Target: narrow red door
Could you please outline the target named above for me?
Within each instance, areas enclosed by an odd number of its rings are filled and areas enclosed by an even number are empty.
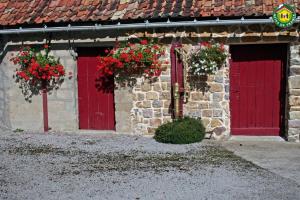
[[[107,80],[96,71],[97,62],[97,58],[101,53],[103,56],[104,49],[88,48],[84,48],[79,50],[78,64],[78,87],[79,109],[79,129],[106,130],[115,130],[115,120],[114,97],[114,87],[113,79]]]
[[[286,52],[286,45],[251,45],[239,46],[231,46],[230,84],[230,97],[231,119],[231,133],[234,135],[279,135],[284,121],[284,80],[284,76]]]

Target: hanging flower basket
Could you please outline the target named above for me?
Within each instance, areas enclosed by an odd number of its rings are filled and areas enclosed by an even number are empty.
[[[64,80],[65,75],[65,71],[64,66],[60,64],[59,59],[57,59],[53,56],[49,55],[49,46],[45,44],[41,51],[39,51],[29,46],[21,48],[17,54],[10,59],[14,64],[18,66],[14,75],[15,81],[19,86],[26,100],[31,102],[32,96],[40,94],[40,91],[45,89],[49,92],[60,87]]]
[[[206,42],[202,42],[196,47],[192,51],[189,56],[189,64],[190,68],[189,71],[191,75],[202,76],[208,75],[210,74],[214,74],[225,64],[227,56],[227,54],[224,48],[224,44]]]
[[[98,71],[101,75],[105,77],[109,77],[113,76],[116,83],[120,85],[132,85],[136,83],[136,78],[140,77],[144,77],[149,79],[160,76],[162,70],[162,66],[163,62],[159,58],[165,54],[165,49],[152,40],[152,41],[144,39],[137,43],[132,43],[128,41],[121,44],[117,43],[115,47],[111,50],[106,50],[107,56],[99,56],[99,62],[97,67]]]

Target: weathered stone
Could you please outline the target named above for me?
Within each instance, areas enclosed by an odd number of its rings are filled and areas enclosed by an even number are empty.
[[[136,102],[136,104],[135,104],[137,108],[142,108],[143,107],[143,103],[141,102]]]
[[[226,128],[224,127],[216,127],[218,128],[214,128],[213,132],[218,136],[222,135],[226,130]]]
[[[300,89],[300,76],[291,76],[293,77],[289,77],[289,87],[292,89]]]
[[[213,111],[211,110],[202,110],[202,117],[212,117],[212,115]]]
[[[161,119],[150,119],[150,126],[157,127],[161,125],[162,123]]]
[[[171,105],[171,101],[167,100],[163,102],[163,107],[168,109]]]
[[[215,80],[215,82],[219,83],[223,83],[223,76],[216,76],[214,80]]]
[[[160,97],[161,100],[170,100],[171,98],[171,92],[169,91],[167,92],[161,92]]]
[[[290,64],[291,66],[296,65],[300,65],[300,58],[297,56],[291,56],[290,60]]]
[[[223,90],[223,85],[222,84],[212,83],[214,84],[210,84],[210,86],[209,91],[212,92],[222,92]]]
[[[223,100],[223,98],[224,94],[222,93],[213,93],[213,101],[219,102]]]
[[[297,120],[299,119],[300,121],[300,112],[298,111],[292,111],[294,112],[289,112],[289,119],[294,120],[298,119]]]
[[[152,106],[155,108],[161,108],[163,106],[163,102],[159,100],[155,100],[152,102]]]
[[[300,129],[298,128],[289,128],[288,133],[288,141],[291,142],[299,142],[300,138]]]
[[[300,111],[300,106],[292,106],[290,109],[290,111]]]
[[[290,69],[290,74],[293,75],[300,75],[300,66],[292,66]]]
[[[171,84],[169,83],[162,83],[161,86],[162,86],[162,90],[165,91],[165,90],[170,91],[171,89]]]
[[[163,124],[170,122],[172,122],[172,118],[170,117],[168,118],[163,118]]]
[[[213,117],[222,117],[222,110],[213,110]]]
[[[194,31],[191,35],[191,37],[204,38],[210,38],[212,34],[213,33],[208,32],[204,32],[194,33]]]
[[[154,135],[155,133],[156,128],[148,127],[147,130],[147,135]]]
[[[163,109],[163,116],[171,116],[171,110],[169,109]]]
[[[207,127],[209,125],[210,121],[210,119],[208,118],[201,118],[202,124],[203,122],[204,127]]]
[[[300,129],[296,128],[290,128],[288,132],[290,133],[288,134],[292,136],[293,135],[299,135],[300,133]]]
[[[300,106],[300,96],[290,96],[289,99],[289,105],[292,106]]]
[[[220,102],[211,102],[213,103],[209,103],[209,108],[220,109],[222,108]]]
[[[209,75],[208,74],[207,79],[206,81],[204,80],[202,81],[206,82],[215,82],[214,81],[215,76],[213,75]]]
[[[143,101],[143,108],[151,108],[151,101]]]
[[[292,95],[296,96],[300,96],[300,89],[290,89],[289,94]]]
[[[203,96],[202,92],[195,92],[191,93],[191,99],[192,101],[209,100],[209,98],[207,94],[204,94]]]
[[[145,94],[141,93],[138,93],[137,96],[137,100],[139,101],[143,101],[145,98]]]
[[[145,124],[149,124],[149,119],[144,119],[143,122]]]
[[[208,102],[202,102],[198,104],[200,110],[201,109],[208,109],[209,105]]]
[[[162,90],[162,89],[159,83],[155,83],[157,84],[154,84],[153,89],[154,91],[158,91],[158,92]]]
[[[199,110],[195,110],[191,112],[190,111],[190,116],[193,118],[201,118],[201,111]]]
[[[154,117],[162,117],[162,114],[161,109],[154,109]]]
[[[198,102],[195,102],[191,101],[186,104],[189,108],[198,108]]]
[[[227,93],[224,97],[225,100],[229,100],[229,95]]]
[[[289,128],[300,128],[300,120],[289,120],[288,122]]]
[[[141,90],[145,92],[147,92],[151,90],[151,85],[147,83],[143,83],[145,84],[141,85]]]
[[[298,31],[294,29],[292,29],[291,31],[290,29],[289,35],[293,37],[298,37],[299,35]]]
[[[153,110],[149,109],[144,109],[143,112],[143,117],[146,118],[152,118],[153,116]]]
[[[291,142],[299,142],[299,136],[291,135],[288,136],[288,141]]]
[[[210,126],[211,124],[211,128],[214,128],[222,126],[222,122],[218,119],[212,119],[211,122]]]
[[[150,92],[146,93],[146,99],[149,100],[154,100],[158,99],[158,94],[155,92]]]
[[[228,93],[229,91],[229,85],[225,85],[225,92]]]

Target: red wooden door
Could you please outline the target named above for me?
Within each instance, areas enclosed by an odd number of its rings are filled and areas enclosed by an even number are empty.
[[[96,71],[97,62],[97,58],[101,53],[103,56],[104,49],[88,48],[84,48],[79,50],[78,64],[78,87],[79,109],[79,129],[106,130],[115,130],[115,120],[114,97],[114,84],[112,78],[107,80]]]
[[[284,121],[284,91],[285,71],[286,45],[248,45],[246,46],[231,46],[231,53],[230,78],[230,97],[231,119],[231,134],[236,135],[279,135]]]

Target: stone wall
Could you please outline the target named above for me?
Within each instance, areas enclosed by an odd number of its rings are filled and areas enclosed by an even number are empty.
[[[298,141],[299,143],[300,137],[300,44],[298,43],[292,43],[290,46],[290,67],[288,79],[288,90],[289,88],[288,95],[288,140],[291,141]]]
[[[207,131],[211,131],[214,130],[214,137],[218,139],[228,136],[230,131],[230,123],[229,100],[229,68],[227,63],[214,75],[210,75],[206,77],[196,77],[192,80],[188,81],[190,86],[186,86],[187,88],[190,87],[189,92],[187,97],[187,101],[184,105],[184,115],[186,115],[197,118],[200,117],[202,121],[205,126]]]
[[[133,107],[131,111],[132,115],[132,119],[133,133],[138,134],[146,135],[148,134],[152,135],[157,127],[162,124],[171,120],[171,110],[170,106],[171,102],[171,85],[170,64],[164,64],[165,71],[163,71],[160,77],[155,81],[150,82],[150,81],[143,78],[139,78],[136,86],[132,89],[133,99]],[[164,60],[169,60],[170,54],[170,46],[166,46],[166,56],[160,59]]]

